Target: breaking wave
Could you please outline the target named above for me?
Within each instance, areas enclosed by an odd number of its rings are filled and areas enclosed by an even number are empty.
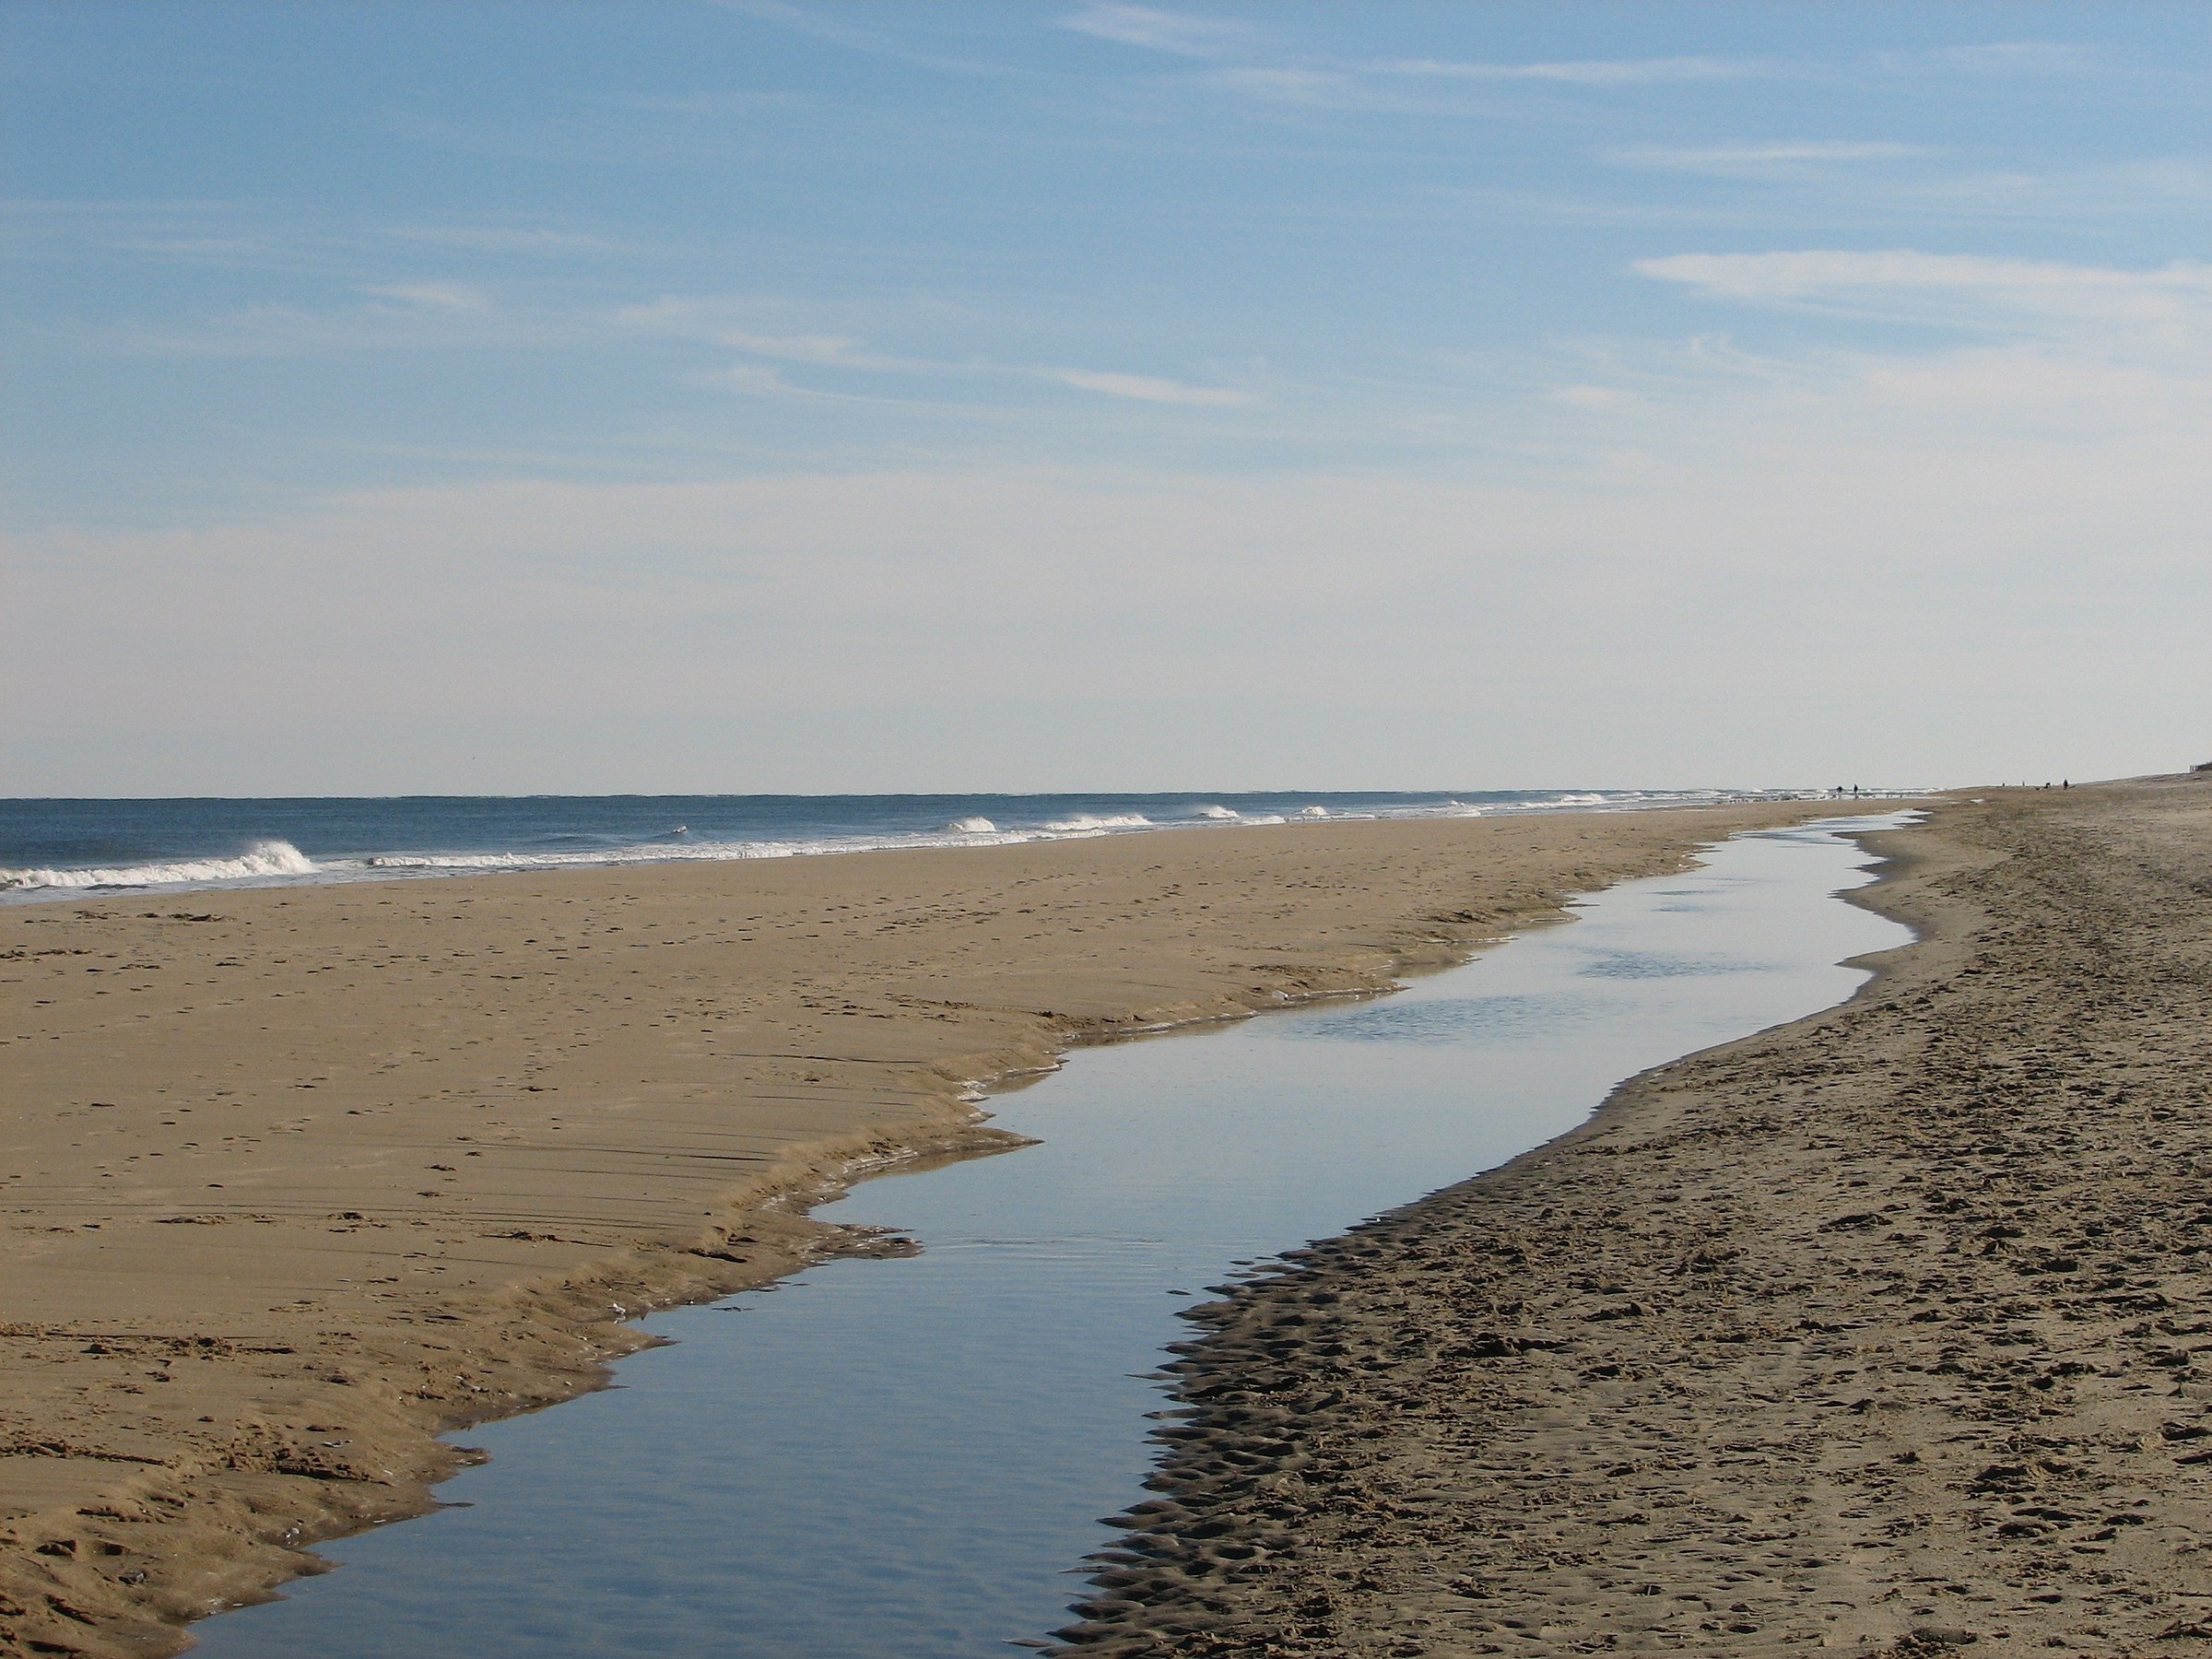
[[[1079,812],[1066,818],[1048,822],[1040,827],[1046,831],[1068,833],[1150,827],[1152,821],[1145,816],[1136,814],[1097,816]]]
[[[0,869],[0,890],[86,889],[214,883],[319,874],[319,866],[288,841],[274,840],[256,842],[244,853],[227,858],[195,859],[114,867]]]
[[[130,865],[96,866],[70,867],[0,867],[0,900],[59,897],[74,892],[308,881],[329,882],[687,862],[747,861],[904,848],[971,848],[1101,836],[1199,824],[1231,827],[1414,818],[1463,818],[1579,810],[1613,811],[1674,805],[1703,805],[1733,800],[1829,798],[1818,791],[1605,791],[1502,792],[1473,803],[1448,795],[1300,804],[1293,798],[1253,799],[1243,810],[1203,799],[1143,803],[1156,814],[1113,809],[1112,801],[1052,803],[1063,816],[1023,822],[968,813],[919,829],[906,823],[853,821],[830,830],[712,838],[681,824],[630,835],[562,826],[535,827],[509,845],[487,850],[439,851],[426,834],[411,850],[334,851],[328,845],[312,859],[288,841],[266,836],[224,856],[176,856]],[[50,843],[38,855],[57,856]]]

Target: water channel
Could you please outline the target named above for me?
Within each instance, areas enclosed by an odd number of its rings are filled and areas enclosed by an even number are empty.
[[[286,1598],[197,1626],[208,1659],[640,1656],[729,1659],[977,1659],[1052,1630],[1082,1590],[1082,1559],[1114,1537],[1098,1521],[1141,1497],[1163,1345],[1190,1334],[1174,1315],[1230,1274],[1510,1159],[1582,1122],[1617,1082],[1653,1065],[1835,1005],[1865,978],[1844,959],[1906,942],[1907,930],[1834,897],[1870,879],[1868,855],[1836,832],[1900,821],[1864,818],[1741,836],[1710,850],[1691,873],[1624,884],[1577,904],[1574,924],[1542,928],[1385,998],[1317,1006],[1216,1029],[1082,1050],[1051,1077],[993,1101],[996,1123],[1041,1140],[1022,1151],[870,1181],[819,1215],[905,1230],[924,1247],[912,1259],[841,1261],[715,1305],[651,1315],[646,1327],[674,1342],[622,1362],[617,1388],[466,1434],[493,1456],[441,1489],[456,1507],[324,1547],[339,1571],[290,1586]]]

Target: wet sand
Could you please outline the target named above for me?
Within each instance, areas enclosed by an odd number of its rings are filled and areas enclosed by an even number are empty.
[[[1677,866],[1695,845],[1741,828],[1815,818],[1831,807],[1798,804],[1699,811],[1189,830],[1027,846],[182,895],[120,895],[0,911],[6,1161],[0,1163],[0,1653],[162,1653],[182,1645],[182,1624],[315,1568],[313,1539],[421,1510],[456,1457],[435,1432],[571,1396],[640,1340],[622,1315],[756,1284],[824,1254],[902,1247],[806,1220],[804,1206],[841,1180],[888,1160],[1010,1145],[977,1119],[973,1083],[1048,1065],[1072,1041],[1379,986],[1553,912],[1563,895]]]
[[[1635,1078],[1585,1130],[1304,1253],[1291,1269],[1204,1308],[1174,1372],[1187,1416],[1163,1435],[1164,1466],[1070,1639],[1096,1654],[1778,1653],[1816,1648],[1898,1656],[1949,1652],[2198,1654],[2212,1638],[2212,777],[1992,794],[1873,843],[1897,860],[1887,882],[1854,897],[1921,931],[1850,1005]]]

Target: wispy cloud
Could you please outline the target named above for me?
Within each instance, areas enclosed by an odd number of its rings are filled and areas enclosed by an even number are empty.
[[[343,262],[331,236],[279,221],[265,204],[241,201],[200,200],[18,199],[0,202],[1,245],[9,258],[59,259],[124,256],[223,270],[327,270]]]
[[[2004,226],[2073,225],[2196,214],[2212,208],[2212,160],[2188,155],[2084,167],[2002,169],[1961,164],[1944,148],[1870,141],[1618,147],[1596,152],[1597,159],[1617,167],[1790,186],[1783,193],[1691,195],[1641,188],[1630,193],[1430,185],[1403,193],[1404,211],[1572,224],[1688,228],[1761,234],[1855,234],[1872,238],[1954,231],[1966,222]]]
[[[1060,20],[1065,28],[1098,38],[1183,56],[1212,57],[1253,41],[1258,32],[1250,25],[1238,20],[1203,17],[1143,6],[1100,2]]]
[[[1203,73],[1194,82],[1264,102],[1321,110],[1453,117],[1500,113],[1498,97],[1512,88],[1579,88],[1599,91],[1785,73],[1783,67],[1765,60],[1678,57],[1654,59],[1504,63],[1433,60],[1357,61],[1313,57],[1284,62],[1231,62]]]
[[[713,90],[659,95],[611,94],[606,100],[613,107],[655,114],[711,120],[808,108],[817,102],[811,95],[787,90]]]
[[[1633,147],[1601,152],[1601,159],[1619,165],[1731,176],[1800,171],[1809,168],[1909,159],[1931,153],[1924,147],[1893,141],[1792,140],[1678,147],[1652,146]]]
[[[1618,387],[1591,384],[1571,384],[1556,388],[1545,394],[1547,401],[1570,407],[1598,412],[1611,412],[1637,406],[1642,400],[1635,393]]]
[[[484,290],[473,285],[452,281],[425,281],[365,287],[363,291],[376,298],[428,311],[452,312],[482,312],[490,310],[491,301]]]
[[[624,253],[642,252],[637,245],[590,233],[521,227],[467,225],[414,225],[384,228],[383,235],[409,242],[490,254],[518,254],[561,258],[578,255]]]
[[[1814,250],[1759,253],[1688,253],[1636,261],[1636,272],[1725,300],[1841,312],[1880,318],[2014,332],[2055,324],[2072,331],[2087,325],[2108,350],[2148,329],[2167,342],[2183,336],[2199,349],[2212,349],[2212,265],[2186,260],[2146,269],[1900,250],[1868,252]]]
[[[1248,97],[1278,103],[1335,108],[1372,108],[1389,105],[1389,100],[1355,76],[1340,71],[1302,67],[1238,66],[1211,71],[1203,77],[1206,84]]]
[[[801,363],[853,363],[852,350],[859,343],[848,334],[744,334],[736,329],[714,335],[720,342],[759,356],[776,356]],[[895,359],[867,359],[862,367],[877,367]]]
[[[1381,62],[1366,65],[1371,71],[1389,75],[1467,81],[1536,81],[1595,87],[1613,87],[1739,78],[1777,74],[1783,66],[1765,59],[1700,56],[1672,56],[1660,58],[1514,63],[1421,59]]]
[[[2157,158],[2089,167],[2033,170],[1974,170],[1920,178],[1899,200],[1933,214],[2021,220],[2104,219],[2119,216],[2199,213],[2212,205],[2212,164],[2199,156]]]
[[[1438,58],[1353,59],[1330,54],[1263,54],[1241,32],[1196,27],[1211,21],[1145,7],[1100,5],[1066,21],[1069,27],[1177,53],[1223,61],[1199,82],[1277,104],[1348,111],[1456,115],[1502,112],[1498,104],[1412,93],[1416,87],[1459,90],[1554,88],[1600,92],[1759,79],[1852,82],[1878,77],[2073,72],[2095,66],[2092,55],[2065,45],[2023,42],[1837,56],[1680,54],[1647,57],[1515,61]],[[1644,165],[1713,171],[1896,159],[1919,151],[1868,141],[1804,141],[1795,143],[1621,152],[1617,159]]]
[[[1870,252],[1817,250],[1759,253],[1682,254],[1637,261],[1634,268],[1646,276],[1683,282],[1741,299],[1791,299],[1842,292],[1904,288],[2054,293],[2212,292],[2212,265],[2183,260],[2148,270],[1902,250]]]
[[[897,410],[950,412],[953,405],[903,396],[898,397],[800,383],[790,379],[780,363],[741,360],[695,371],[683,376],[685,383],[760,398],[776,398]]]
[[[1118,397],[1147,402],[1212,407],[1246,406],[1257,401],[1253,394],[1230,388],[1194,386],[1172,380],[1143,375],[1051,368],[1038,372],[1068,386]]]
[[[1964,45],[1934,49],[1926,53],[1924,61],[1940,67],[1986,74],[2038,74],[2074,73],[2095,67],[2100,54],[2082,45],[2064,42],[2016,41]]]
[[[753,19],[776,25],[852,50],[946,73],[990,77],[1025,76],[1027,72],[1005,64],[916,49],[883,31],[861,27],[818,10],[778,0],[712,0],[712,5]]]
[[[802,389],[793,386],[785,380],[780,368],[771,364],[740,362],[698,372],[689,377],[693,383],[714,386],[757,395],[799,394]]]
[[[776,303],[768,300],[665,298],[650,304],[624,308],[618,320],[631,329],[693,338],[738,352],[749,361],[694,377],[699,382],[725,385],[755,395],[811,395],[815,389],[792,381],[777,365],[803,366],[832,373],[893,375],[955,381],[1041,382],[1120,399],[1191,407],[1240,408],[1259,403],[1258,394],[1241,388],[1198,384],[1171,377],[1048,364],[1008,362],[982,356],[958,357],[881,350],[856,335],[817,329],[772,333],[727,325],[732,310],[773,311]]]
[[[129,319],[55,327],[50,336],[85,351],[103,356],[191,359],[306,359],[369,352],[468,350],[570,346],[607,335],[605,316],[584,310],[501,305],[495,295],[464,283],[429,281],[361,286],[358,303],[320,306],[264,302],[213,314],[173,320]]]

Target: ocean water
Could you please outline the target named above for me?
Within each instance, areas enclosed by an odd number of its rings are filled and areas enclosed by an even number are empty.
[[[1408,794],[1364,793],[852,795],[721,795],[321,798],[0,799],[0,900],[53,900],[92,891],[174,890],[236,885],[277,885],[635,863],[761,858],[918,846],[987,845],[1206,825],[1639,808],[1818,795],[1820,792],[1705,789],[1661,791],[1583,789]]]
[[[285,1598],[194,1626],[206,1659],[403,1659],[463,1653],[478,1659],[978,1659],[1048,1641],[1082,1590],[1088,1553],[1122,1540],[1100,1521],[1144,1497],[1165,1345],[1193,1334],[1175,1315],[1225,1278],[1265,1268],[1274,1254],[1507,1160],[1583,1122],[1617,1082],[1658,1063],[1840,1003],[1866,977],[1845,959],[1906,942],[1906,929],[1834,896],[1870,880],[1867,854],[1835,831],[1896,818],[1746,834],[1709,851],[1700,869],[1618,886],[1575,906],[1576,923],[1539,929],[1390,996],[1266,1014],[1235,1025],[1084,1049],[1035,1085],[991,1100],[997,1124],[1040,1139],[1023,1150],[867,1181],[819,1215],[904,1230],[923,1246],[912,1258],[837,1261],[720,1303],[653,1314],[644,1326],[671,1343],[622,1361],[614,1389],[465,1434],[493,1455],[440,1488],[453,1508],[322,1547],[337,1571],[288,1586]]]

